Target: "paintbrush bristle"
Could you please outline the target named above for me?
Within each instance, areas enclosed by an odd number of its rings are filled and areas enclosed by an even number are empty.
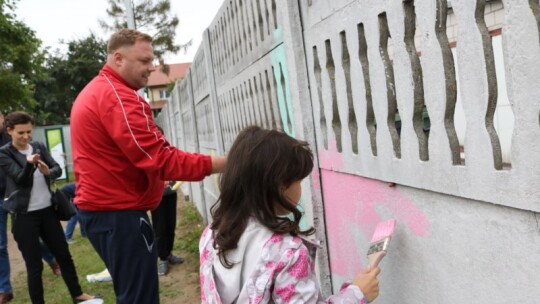
[[[372,237],[371,243],[375,243],[378,242],[387,237],[391,237],[394,232],[396,221],[395,219],[392,219],[385,221],[378,224]]]

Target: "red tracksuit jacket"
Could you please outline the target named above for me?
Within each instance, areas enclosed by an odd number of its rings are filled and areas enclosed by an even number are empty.
[[[71,139],[76,185],[77,183],[75,202],[80,209],[90,211],[131,210],[151,210],[156,208],[161,198],[164,180],[184,180],[189,181],[200,180],[211,173],[211,160],[209,156],[184,152],[169,144],[154,124],[150,108],[146,101],[137,94],[137,88],[130,87],[115,71],[105,65],[100,72],[81,92],[74,103],[71,113]]]

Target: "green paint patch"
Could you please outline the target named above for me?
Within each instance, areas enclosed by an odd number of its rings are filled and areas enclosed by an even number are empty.
[[[284,45],[280,44],[272,53],[271,57],[272,65],[274,68],[274,76],[276,80],[277,88],[276,87],[279,110],[284,131],[290,136],[295,137],[295,132],[293,122],[292,102],[291,97],[288,76],[287,64]]]

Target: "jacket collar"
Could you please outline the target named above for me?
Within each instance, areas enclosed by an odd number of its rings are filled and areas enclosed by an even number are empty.
[[[12,142],[10,142],[6,145],[9,145],[9,149],[10,149],[12,154],[15,156],[14,158],[18,163],[20,166],[24,168],[26,161],[26,156],[25,156],[21,153],[19,151],[16,147],[14,147]],[[33,141],[32,140],[29,144],[32,148],[33,149],[33,153],[37,153],[35,152],[38,148],[39,150],[39,147],[37,143]]]

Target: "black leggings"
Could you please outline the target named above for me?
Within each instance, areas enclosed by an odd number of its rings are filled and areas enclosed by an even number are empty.
[[[64,236],[63,230],[60,223],[51,207],[46,208],[29,212],[25,214],[18,214],[12,217],[12,232],[24,259],[27,271],[27,280],[29,293],[32,303],[37,304],[44,303],[43,286],[42,276],[43,266],[39,238],[41,237],[43,241],[54,255],[61,269],[63,279],[67,286],[72,297],[78,297],[83,293],[79,283],[75,267]]]

